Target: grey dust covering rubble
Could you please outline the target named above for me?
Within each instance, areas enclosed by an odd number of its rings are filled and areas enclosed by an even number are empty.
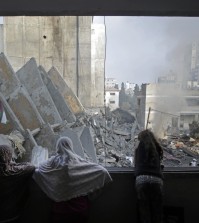
[[[126,111],[119,108],[111,112],[108,108],[96,108],[94,109],[84,108],[79,100],[64,80],[57,69],[53,67],[48,71],[45,71],[43,67],[37,65],[35,59],[31,58],[24,66],[15,73],[5,55],[1,52],[0,57],[0,100],[4,107],[7,119],[7,123],[0,123],[0,144],[9,144],[13,149],[13,159],[20,161],[29,161],[36,165],[49,157],[55,153],[55,143],[60,136],[69,136],[72,140],[74,144],[74,150],[79,156],[108,167],[130,167],[134,166],[133,160],[134,156],[134,152],[138,142],[137,135],[141,130],[138,124],[134,113],[130,111]],[[163,164],[166,166],[178,167],[179,166],[196,166],[199,153],[198,124],[196,123],[192,128],[190,134],[182,135],[178,134],[174,135],[168,135],[159,140],[164,150],[164,157]]]

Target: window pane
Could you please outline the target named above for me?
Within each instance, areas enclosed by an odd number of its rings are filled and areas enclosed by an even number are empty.
[[[12,17],[8,16],[0,20],[0,49],[4,53],[10,64],[9,68],[14,78],[8,82],[4,75],[0,76],[3,83],[0,88],[5,100],[23,85],[27,91],[24,97],[28,102],[32,99],[31,108],[23,107],[25,113],[17,113],[20,107],[10,101],[10,106],[19,120],[10,120],[10,123],[20,123],[24,129],[29,129],[33,132],[45,123],[55,126],[59,123],[67,122],[72,132],[68,132],[68,127],[63,131],[72,134],[82,149],[77,151],[80,155],[106,166],[127,167],[133,167],[134,151],[137,145],[137,135],[142,129],[149,128],[155,133],[164,149],[164,166],[189,166],[194,158],[198,158],[199,118],[199,44],[197,27],[199,19],[192,17],[119,17],[103,16],[99,17],[85,16],[56,16],[32,17],[22,16]],[[42,141],[39,136],[34,137],[39,145],[49,147],[50,152],[54,149],[54,145],[46,140]],[[17,126],[12,125],[1,128],[3,134],[12,130]],[[57,134],[61,134],[60,130],[53,127],[52,138]],[[90,137],[88,149],[84,140],[85,135]],[[32,114],[35,118],[30,120],[26,114]],[[39,81],[36,85],[36,74]],[[49,75],[44,77],[46,71]],[[84,109],[87,113],[84,117]],[[43,91],[45,87],[45,97]],[[26,70],[29,65],[30,69]]]

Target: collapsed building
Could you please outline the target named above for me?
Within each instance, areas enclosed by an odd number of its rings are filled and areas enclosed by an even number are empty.
[[[42,66],[38,66],[35,59],[31,58],[25,65],[16,72],[13,69],[5,55],[1,52],[0,57],[0,76],[1,80],[0,91],[0,99],[3,104],[8,120],[7,124],[1,124],[1,143],[12,145],[17,159],[25,160],[39,162],[38,159],[50,157],[55,151],[55,144],[57,139],[61,136],[69,136],[72,140],[74,144],[74,150],[80,156],[103,165],[110,166],[132,166],[132,157],[134,138],[134,133],[132,129],[136,130],[135,119],[133,115],[118,109],[117,111],[111,112],[105,109],[85,109],[77,97],[69,87],[55,67],[52,67],[47,73]]]
[[[34,157],[40,157],[47,158],[55,152],[55,143],[58,137],[63,136],[70,136],[74,142],[75,152],[82,157],[101,164],[105,166],[128,167],[132,166],[137,134],[141,129],[145,128],[147,110],[153,101],[147,101],[147,96],[146,91],[151,85],[146,85],[142,94],[137,96],[137,104],[134,112],[128,112],[122,109],[108,110],[108,108],[94,109],[85,108],[77,96],[66,82],[56,67],[52,66],[48,71],[41,65],[38,66],[35,58],[32,58],[15,72],[5,55],[1,52],[0,57],[0,76],[1,80],[0,91],[0,99],[4,106],[9,122],[6,124],[1,124],[1,143],[8,143],[14,147],[16,159],[34,160],[34,162],[40,162]],[[197,129],[195,126],[193,136],[184,137],[179,134],[172,134],[167,127],[165,135],[161,135],[160,140],[164,149],[164,158],[163,163],[167,166],[189,166],[193,159],[198,159],[199,149],[197,135]],[[153,119],[160,124],[162,117],[157,121],[157,113],[160,109],[155,107],[152,112],[155,116],[150,117],[149,128],[155,123]],[[166,124],[171,121],[171,117],[167,115]],[[177,127],[173,120],[172,127]]]
[[[0,57],[0,76],[1,80],[0,91],[0,99],[3,104],[8,121],[5,125],[1,123],[0,134],[0,143],[10,145],[13,149],[14,159],[30,161],[37,165],[41,161],[48,158],[55,153],[55,146],[57,139],[61,136],[69,136],[72,140],[74,144],[74,150],[79,156],[108,167],[130,167],[134,165],[133,162],[134,151],[137,144],[137,135],[142,128],[138,122],[135,114],[118,108],[112,111],[107,108],[84,108],[79,99],[63,79],[58,70],[53,66],[47,73],[41,65],[37,66],[36,59],[32,58],[15,73],[13,69],[5,55],[1,52]],[[188,166],[192,163],[193,159],[198,159],[199,153],[199,145],[197,131],[198,125],[191,125],[193,134],[191,136],[179,134],[169,134],[159,139],[164,150],[164,157],[163,164],[166,166]]]
[[[70,135],[76,143],[75,145],[78,149],[78,154],[96,162],[97,160],[104,165],[119,166],[131,165],[130,161],[125,159],[132,153],[131,145],[124,139],[128,151],[127,154],[120,152],[123,138],[131,134],[130,129],[128,133],[121,131],[114,132],[116,123],[113,117],[109,121],[99,110],[97,115],[92,112],[92,117],[85,111],[85,107],[98,107],[104,109],[104,71],[105,49],[105,28],[103,24],[92,24],[92,16],[57,16],[33,17],[19,16],[17,17],[4,17],[4,23],[1,28],[1,34],[3,42],[1,42],[1,50],[7,56],[1,55],[2,65],[7,69],[2,71],[1,78],[2,85],[0,91],[2,100],[9,120],[8,124],[2,126],[1,131],[2,134],[11,134],[15,128],[21,133],[25,139],[23,143],[26,151],[23,157],[29,160],[34,146],[48,148],[49,155],[53,154],[56,138],[65,135]],[[128,164],[120,164],[119,156],[124,157],[124,161]],[[82,141],[86,138],[88,138],[86,142]],[[109,124],[114,121],[115,125]],[[88,149],[83,147],[87,144]],[[109,147],[107,151],[104,147]]]

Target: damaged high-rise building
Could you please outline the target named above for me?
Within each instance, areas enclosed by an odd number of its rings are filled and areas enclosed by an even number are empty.
[[[97,26],[92,23],[92,16],[36,16],[32,17],[26,16],[18,16],[16,17],[4,17],[3,34],[4,44],[0,47],[9,60],[15,72],[21,68],[30,58],[34,57],[37,63],[42,65],[47,71],[53,66],[58,70],[67,84],[77,96],[85,107],[104,107],[104,71],[105,49],[105,29],[104,25]]]

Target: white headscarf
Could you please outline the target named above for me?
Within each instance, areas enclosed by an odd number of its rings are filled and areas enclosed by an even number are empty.
[[[33,178],[36,182],[47,195],[48,197],[57,202],[69,200],[73,198],[89,194],[89,193],[101,188],[107,183],[111,182],[112,180],[107,170],[102,166],[98,164],[90,162],[82,158],[76,154],[73,149],[73,144],[71,139],[67,137],[62,137],[57,140],[56,146],[56,150],[57,154],[46,161],[40,164],[38,168],[35,171]]]

